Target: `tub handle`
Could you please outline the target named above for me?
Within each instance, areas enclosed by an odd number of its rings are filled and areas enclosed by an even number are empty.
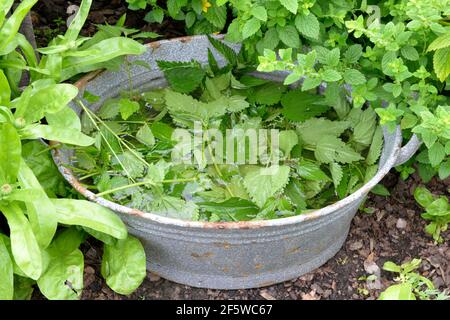
[[[415,133],[413,135],[406,145],[401,148],[398,155],[397,159],[394,165],[395,166],[397,166],[403,164],[409,160],[417,151],[422,143]]]

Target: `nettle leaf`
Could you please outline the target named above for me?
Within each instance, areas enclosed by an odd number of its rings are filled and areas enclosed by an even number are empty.
[[[293,130],[287,130],[285,131],[281,131],[279,134],[279,146],[280,148],[283,152],[286,157],[288,157],[294,146],[298,144],[298,138],[297,133]]]
[[[223,96],[217,100],[206,103],[199,101],[188,95],[183,94],[170,90],[166,90],[165,94],[166,104],[169,111],[174,121],[175,121],[182,125],[190,127],[193,126],[193,122],[198,121],[206,123],[209,119],[219,117],[225,114],[227,110],[228,101],[226,97]]]
[[[157,195],[152,204],[152,212],[167,217],[185,220],[195,220],[198,215],[198,206],[194,203],[190,201],[186,201],[177,197],[175,197],[164,195]]]
[[[366,83],[366,79],[364,75],[359,71],[355,69],[347,69],[344,74],[344,79],[346,82],[347,83],[351,85],[361,85],[365,83]]]
[[[139,287],[146,275],[146,258],[144,248],[138,239],[129,236],[125,239],[116,241],[112,244],[105,244],[102,260],[101,272],[109,287],[119,294],[127,295],[130,294]]]
[[[354,131],[352,136],[352,140],[364,146],[369,146],[372,140],[373,135],[377,127],[376,114],[373,109],[369,107],[362,112],[358,122],[354,127]]]
[[[118,155],[112,159],[112,164],[117,166],[124,171],[124,172],[128,177],[133,178],[142,177],[144,173],[145,166],[132,152],[128,150]]]
[[[209,41],[214,48],[222,55],[226,58],[229,63],[233,66],[237,65],[238,57],[235,51],[221,41],[214,38],[208,35],[208,37]]]
[[[355,151],[349,146],[348,146],[340,139],[334,136],[326,135],[321,138],[318,142],[314,153],[317,160],[324,163],[340,162],[341,163],[349,163],[361,160],[363,159],[360,154]]]
[[[221,202],[204,202],[198,203],[199,207],[202,209],[220,216],[222,220],[229,221],[246,221],[254,219],[260,210],[254,203],[248,200],[240,198],[231,198]]]
[[[318,164],[314,162],[306,160],[301,160],[298,165],[297,170],[298,175],[302,178],[313,181],[330,181],[330,178],[323,172]]]
[[[285,190],[286,195],[292,203],[302,210],[306,209],[307,206],[306,201],[306,196],[304,188],[301,182],[297,180],[291,180],[287,186]]]
[[[140,128],[136,134],[136,139],[140,142],[150,147],[154,145],[155,143],[155,138],[150,128],[146,123],[145,125],[144,125]]]
[[[298,1],[296,0],[280,0],[280,2],[285,8],[291,12],[291,13],[296,14],[298,9]]]
[[[335,187],[338,187],[342,179],[343,175],[343,170],[341,166],[337,163],[333,162],[334,163],[330,163],[330,170]]]
[[[383,134],[381,126],[378,126],[375,131],[373,135],[372,141],[366,158],[366,162],[368,165],[372,165],[376,163],[381,154],[382,149],[383,145]]]
[[[244,185],[248,193],[252,199],[260,208],[263,207],[267,200],[285,187],[288,182],[290,169],[288,166],[283,166],[274,165],[270,167],[259,167],[247,173],[244,179]]]
[[[314,39],[318,39],[319,36],[320,26],[319,22],[317,18],[314,14],[310,13],[308,15],[304,15],[302,14],[297,16],[295,20],[295,25],[298,31],[303,35]]]
[[[127,120],[130,116],[139,111],[140,107],[139,103],[137,101],[133,101],[129,99],[120,99],[118,103],[119,105],[119,109],[121,116],[123,120]]]
[[[259,104],[268,105],[273,105],[279,103],[281,99],[283,94],[286,90],[286,87],[282,85],[273,83],[267,83],[257,88],[249,98],[251,102],[255,102]]]
[[[327,111],[330,107],[321,103],[324,101],[324,98],[319,96],[303,92],[298,89],[297,90],[291,91],[285,94],[281,100],[281,103],[283,107],[282,113],[288,120],[295,121],[304,121],[308,119],[313,117],[318,116]]]
[[[157,61],[158,66],[164,73],[172,89],[179,92],[186,93],[191,92],[199,86],[205,77],[206,73],[198,62],[177,62],[161,61]]]
[[[333,121],[323,118],[311,118],[302,123],[297,125],[297,132],[304,143],[310,145],[316,145],[319,140],[325,135],[331,135],[337,137],[341,135],[351,124],[347,121]]]

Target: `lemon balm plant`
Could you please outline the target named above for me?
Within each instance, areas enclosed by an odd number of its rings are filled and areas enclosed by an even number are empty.
[[[87,146],[95,141],[80,132],[81,122],[67,104],[78,95],[78,89],[73,85],[59,82],[81,73],[117,64],[125,54],[141,54],[146,48],[133,40],[100,32],[92,38],[80,37],[79,33],[88,15],[92,0],[83,1],[78,13],[65,34],[54,39],[48,47],[39,50],[43,55],[39,63],[32,46],[18,31],[23,19],[37,0],[24,0],[8,18],[6,17],[14,1],[1,1],[0,6],[0,206],[0,299],[29,299],[35,285],[48,299],[77,299],[81,294],[83,286],[84,257],[78,246],[90,235],[104,242],[104,255],[102,265],[102,273],[110,287],[117,292],[127,294],[133,291],[141,282],[145,275],[145,254],[138,240],[127,235],[126,228],[120,219],[109,210],[80,199],[64,187],[46,148],[39,140],[54,140],[80,146]],[[34,82],[22,89],[18,86],[24,70],[29,71]]]
[[[358,108],[368,101],[380,117],[380,123],[393,130],[396,124],[400,124],[406,136],[416,132],[426,146],[416,159],[420,175],[427,180],[437,173],[442,180],[450,175],[450,162],[448,156],[450,152],[450,107],[448,101],[448,77],[450,73],[450,52],[449,1],[416,1],[383,1],[369,6],[369,1],[353,2],[353,6],[340,9],[340,16],[330,16],[326,5],[321,1],[316,1],[310,9],[309,15],[314,15],[319,23],[319,31],[316,38],[304,37],[307,49],[297,50],[291,48],[279,50],[278,55],[273,51],[266,48],[263,56],[259,58],[259,71],[289,70],[293,73],[285,80],[286,85],[303,79],[303,86],[305,90],[317,87],[324,81],[330,88],[350,84],[353,107]]]

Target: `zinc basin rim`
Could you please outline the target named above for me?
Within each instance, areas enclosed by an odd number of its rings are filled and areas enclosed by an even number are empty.
[[[212,222],[190,221],[167,217],[126,207],[97,196],[92,192],[83,187],[77,179],[71,170],[66,167],[60,152],[57,148],[52,150],[52,154],[60,172],[69,183],[73,187],[81,194],[88,199],[111,210],[127,215],[140,217],[156,223],[178,227],[221,230],[238,229],[257,229],[261,228],[291,225],[317,219],[329,215],[367,195],[373,187],[381,181],[394,165],[399,154],[401,147],[402,138],[400,129],[398,126],[395,131],[394,141],[394,145],[392,153],[386,160],[384,164],[379,170],[376,175],[359,189],[345,198],[325,207],[303,214],[295,216],[270,220],[252,221],[224,222]],[[191,41],[196,38],[201,38],[206,36],[193,36],[153,42],[146,44],[149,50],[156,50],[163,44],[179,42],[185,43]],[[84,76],[74,84],[82,91],[85,87],[90,82],[106,71],[94,71]],[[51,146],[59,143],[54,141],[50,141]],[[222,35],[216,38],[222,38]]]

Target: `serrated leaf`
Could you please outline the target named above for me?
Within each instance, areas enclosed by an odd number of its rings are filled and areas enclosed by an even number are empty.
[[[307,206],[306,201],[306,195],[304,189],[304,188],[301,182],[297,180],[291,180],[287,186],[285,190],[286,195],[292,203],[302,210],[306,209]]]
[[[238,58],[236,52],[231,48],[225,44],[221,41],[214,38],[208,35],[208,37],[209,41],[214,48],[222,55],[226,58],[229,63],[233,66],[237,64]]]
[[[296,14],[298,9],[298,1],[296,0],[280,0],[280,3],[287,9],[288,9],[291,13]]]
[[[223,6],[213,6],[209,8],[208,8],[207,12],[204,12],[203,15],[206,19],[220,31],[224,28],[226,22],[227,16],[227,8]]]
[[[445,47],[447,48],[437,49],[433,57],[433,62],[434,70],[438,78],[442,83],[446,80],[450,73],[450,47]]]
[[[297,133],[293,130],[287,130],[285,131],[281,131],[279,134],[279,146],[285,156],[288,157],[293,147],[298,144],[298,138]]]
[[[254,6],[251,10],[251,14],[258,19],[265,22],[266,20],[267,22],[267,13],[266,9],[262,6]]]
[[[318,164],[314,162],[306,160],[301,160],[298,165],[297,170],[298,175],[302,178],[313,181],[330,181],[330,178],[323,172]]]
[[[383,144],[383,136],[382,127],[378,126],[375,131],[372,138],[372,142],[367,155],[366,160],[367,165],[371,165],[375,164],[380,156]]]
[[[438,174],[440,179],[443,180],[449,177],[450,175],[450,160],[446,160],[448,161],[445,161],[440,164]]]
[[[344,74],[344,79],[346,82],[347,83],[351,85],[360,85],[366,83],[366,79],[364,75],[359,71],[355,69],[347,69]]]
[[[290,169],[288,166],[283,166],[274,165],[270,167],[258,167],[246,174],[244,181],[244,185],[248,193],[252,199],[259,207],[263,207],[267,200],[285,187],[288,182]]]
[[[450,35],[449,33],[445,33],[447,34],[444,34],[435,39],[429,46],[427,50],[427,52],[445,48],[450,46]]]
[[[217,214],[222,217],[223,220],[228,221],[246,221],[254,219],[260,210],[254,203],[248,200],[240,198],[230,198],[225,201],[221,202],[204,202],[198,203],[199,207],[209,212]]]
[[[299,48],[300,46],[300,40],[299,35],[297,30],[294,26],[290,25],[287,25],[283,27],[277,27],[278,36],[281,41],[287,46],[291,48]]]
[[[376,129],[377,122],[376,119],[376,114],[373,109],[369,107],[361,113],[361,117],[357,123],[354,127],[354,131],[352,136],[352,140],[364,146],[369,146],[372,140],[373,135]]]
[[[358,61],[362,54],[362,46],[358,44],[354,44],[356,45],[351,45],[346,51],[344,54],[345,60],[346,58],[347,63],[355,63]]]
[[[334,162],[345,163],[349,163],[361,160],[362,159],[361,155],[348,146],[340,139],[334,136],[328,135],[322,137],[318,142],[314,153],[317,160],[324,163],[330,163]]]
[[[317,77],[308,77],[304,79],[301,90],[303,91],[307,91],[313,89],[317,87],[321,84],[321,78]],[[295,74],[294,72],[293,74]]]
[[[167,217],[185,220],[194,220],[198,214],[198,206],[194,203],[190,201],[186,201],[177,197],[174,197],[166,195],[160,195],[154,199],[151,205],[152,212]]]
[[[256,18],[251,18],[250,20],[246,21],[246,22],[243,27],[242,32],[243,39],[246,39],[250,37],[260,30],[261,24],[260,20],[259,20]]]
[[[169,90],[166,90],[165,97],[167,107],[174,121],[180,124],[188,127],[193,126],[193,122],[196,121],[205,122],[212,118],[221,116],[225,114],[227,110],[228,100],[223,95],[220,99],[207,103],[202,102],[195,99],[191,96]]]
[[[161,61],[157,61],[158,66],[164,73],[172,89],[176,91],[184,93],[188,93],[192,91],[198,87],[203,80],[206,73],[198,62],[179,62]]]
[[[401,48],[401,55],[406,59],[411,61],[415,61],[419,60],[419,54],[417,50],[412,46],[406,46]]]
[[[337,71],[332,69],[326,69],[322,74],[322,80],[329,82],[335,82],[341,79],[342,78],[341,74]]]
[[[347,121],[333,121],[323,118],[311,118],[302,123],[297,125],[297,133],[299,134],[301,141],[308,145],[316,145],[321,138],[326,135],[331,135],[337,137],[341,135],[349,126],[351,124]]]
[[[283,107],[282,111],[284,116],[289,120],[294,121],[304,121],[308,119],[313,117],[318,116],[327,111],[331,107],[321,104],[325,99],[321,96],[309,94],[297,89],[298,90],[291,91],[285,94],[281,100],[281,103]]]
[[[139,103],[137,101],[133,101],[129,99],[120,99],[119,102],[119,109],[121,116],[123,120],[127,120],[130,116],[139,111],[140,107]]]
[[[336,186],[334,187],[338,187],[342,179],[343,175],[343,170],[341,166],[337,163],[333,162],[334,163],[330,163],[330,170],[334,185]]]
[[[429,150],[428,148],[428,155],[431,166],[435,167],[439,165],[444,159],[446,155],[444,146],[439,142],[435,142]]]
[[[123,169],[125,174],[129,177],[132,178],[142,177],[144,173],[144,164],[131,152],[127,150],[123,153],[118,155],[117,158],[113,157],[112,164],[115,165],[120,166],[120,169]],[[121,164],[122,166],[119,165]]]
[[[297,15],[296,19],[295,20],[295,25],[298,31],[303,35],[314,39],[318,39],[320,28],[319,22],[314,14],[310,13],[307,15]]]
[[[280,84],[272,83],[267,83],[257,88],[249,98],[251,102],[252,101],[260,104],[267,105],[273,105],[279,103],[284,92],[286,91],[286,87]]]
[[[150,128],[147,124],[146,124],[142,126],[136,134],[136,139],[140,142],[146,145],[151,147],[152,146],[155,144],[155,138]]]

